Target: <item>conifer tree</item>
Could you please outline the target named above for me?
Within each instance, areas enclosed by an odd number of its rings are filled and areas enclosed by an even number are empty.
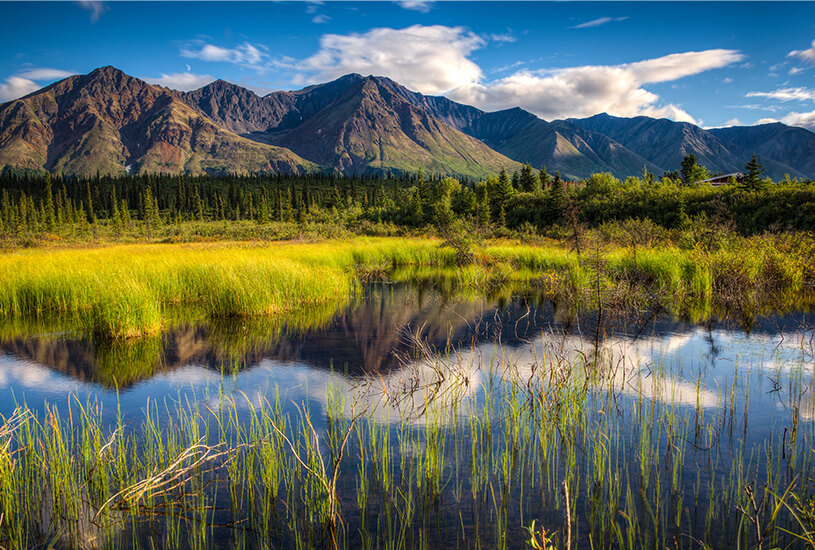
[[[763,187],[763,180],[761,176],[765,169],[759,162],[755,153],[754,153],[750,161],[746,164],[745,169],[744,187],[751,190],[757,190]]]
[[[47,229],[52,232],[56,229],[56,219],[50,175],[46,178],[46,182],[45,196],[43,208],[43,218]]]
[[[554,177],[551,188],[552,198],[556,208],[561,209],[565,201],[565,196],[563,183],[559,171],[556,171],[555,177]]]
[[[535,192],[536,184],[539,185],[539,180],[536,178],[530,165],[524,164],[520,172],[519,179],[520,189],[525,192]]]

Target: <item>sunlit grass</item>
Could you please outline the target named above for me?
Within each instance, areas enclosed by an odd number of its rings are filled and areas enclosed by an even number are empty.
[[[580,254],[557,246],[538,247],[513,242],[484,245],[473,252],[474,263],[459,265],[456,251],[435,239],[391,238],[357,238],[309,243],[236,243],[119,245],[99,248],[21,250],[0,255],[0,316],[6,320],[63,318],[100,337],[119,339],[156,334],[169,325],[179,307],[193,308],[208,319],[239,317],[295,315],[305,310],[336,311],[350,300],[361,274],[366,280],[389,277],[398,266],[414,269],[413,279],[448,279],[458,292],[537,287],[550,295],[566,296],[576,302],[591,304],[599,288],[617,288],[621,281],[643,288],[666,302],[666,309],[676,312],[696,311],[705,316],[714,293],[735,302],[760,291],[791,295],[815,286],[815,260],[791,251],[779,252],[768,242],[747,239],[740,248],[711,251],[663,246],[635,250],[610,246]]]

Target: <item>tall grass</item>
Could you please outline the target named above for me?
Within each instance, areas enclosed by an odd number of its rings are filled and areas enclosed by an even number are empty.
[[[807,289],[815,289],[815,259],[793,244],[780,251],[773,240],[743,239],[741,248],[712,251],[664,246],[634,250],[618,247],[605,247],[590,258],[556,246],[538,247],[514,243],[491,243],[476,251],[474,263],[460,267],[458,252],[434,239],[360,238],[314,243],[244,243],[123,245],[97,248],[52,250],[44,249],[16,251],[0,255],[0,317],[7,320],[59,318],[71,322],[100,337],[118,339],[155,334],[168,325],[182,306],[211,319],[238,317],[294,315],[308,309],[336,310],[349,302],[359,280],[388,277],[400,266],[412,268],[412,279],[444,278],[455,285],[451,290],[495,291],[512,286],[537,287],[550,295],[565,296],[578,303],[591,304],[599,287],[617,289],[621,283],[644,290],[678,312],[694,308],[706,311],[714,293],[738,307],[758,293],[787,296],[788,302]]]
[[[219,393],[169,404],[146,401],[141,424],[105,423],[96,403],[72,401],[67,411],[49,407],[39,416],[22,406],[0,425],[0,545],[7,548],[50,547],[113,548],[124,546],[406,548],[448,546],[517,548],[529,544],[554,548],[578,547],[639,548],[755,547],[760,544],[791,548],[813,538],[807,523],[812,474],[812,424],[791,424],[795,437],[769,437],[750,445],[741,437],[748,431],[746,394],[738,379],[719,390],[719,405],[678,396],[671,389],[669,367],[654,365],[649,373],[620,375],[618,358],[609,355],[598,362],[555,346],[541,351],[531,364],[510,360],[503,349],[484,357],[475,349],[446,356],[428,354],[396,379],[342,393],[329,389],[322,408],[307,400],[291,406],[278,397]],[[806,385],[790,385],[790,406],[797,410],[807,395]]]

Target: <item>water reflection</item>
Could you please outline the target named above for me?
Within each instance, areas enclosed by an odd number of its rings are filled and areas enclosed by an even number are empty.
[[[55,326],[3,328],[0,341],[0,414],[9,415],[15,401],[25,400],[34,409],[45,401],[63,402],[69,393],[110,402],[109,409],[138,413],[147,398],[158,399],[189,393],[199,396],[216,392],[226,372],[228,389],[265,397],[283,387],[284,399],[308,399],[324,403],[329,384],[377,411],[378,416],[397,418],[408,407],[418,423],[425,413],[449,409],[450,400],[473,396],[476,401],[503,376],[529,379],[536,369],[554,369],[558,364],[604,366],[594,382],[630,398],[668,401],[680,405],[709,408],[721,405],[725,389],[734,383],[755,387],[759,401],[778,400],[796,372],[799,384],[812,385],[811,373],[800,368],[813,366],[812,338],[815,315],[803,313],[757,319],[749,334],[721,323],[694,325],[646,312],[639,317],[623,316],[599,325],[595,314],[569,315],[559,310],[556,304],[519,298],[509,301],[479,297],[462,298],[402,284],[367,285],[353,303],[328,321],[322,316],[314,323],[253,320],[226,323],[182,322],[158,337],[126,342],[98,343],[76,332],[60,331]],[[815,418],[811,391],[801,412],[802,418]],[[426,393],[416,388],[432,388],[434,398],[428,403]]]

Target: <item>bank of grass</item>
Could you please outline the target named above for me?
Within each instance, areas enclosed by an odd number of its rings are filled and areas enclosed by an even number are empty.
[[[538,246],[512,241],[498,241],[474,248],[470,264],[460,265],[460,252],[434,238],[359,238],[310,242],[246,242],[131,244],[72,249],[43,248],[18,250],[0,255],[0,317],[9,320],[61,318],[101,338],[120,339],[156,334],[184,309],[209,319],[266,316],[299,316],[304,311],[335,311],[349,302],[359,281],[389,278],[399,266],[412,269],[403,279],[446,280],[453,291],[469,290],[477,292],[536,287],[551,296],[568,297],[577,304],[590,304],[621,288],[643,288],[675,313],[690,304],[709,303],[718,296],[735,302],[759,292],[793,297],[815,286],[815,245],[805,239],[794,242],[768,237],[741,238],[729,247],[684,249],[668,244],[635,249],[611,243],[583,250],[582,254],[554,242]]]
[[[355,283],[354,273],[357,266],[414,262],[428,264],[448,261],[451,254],[432,240],[357,239],[316,243],[270,243],[140,244],[78,249],[34,249],[17,251],[0,256],[0,315],[8,319],[60,317],[77,319],[86,330],[105,337],[124,338],[155,334],[164,326],[172,308],[194,305],[205,317],[214,318],[293,314],[305,308],[340,307],[350,299]]]

